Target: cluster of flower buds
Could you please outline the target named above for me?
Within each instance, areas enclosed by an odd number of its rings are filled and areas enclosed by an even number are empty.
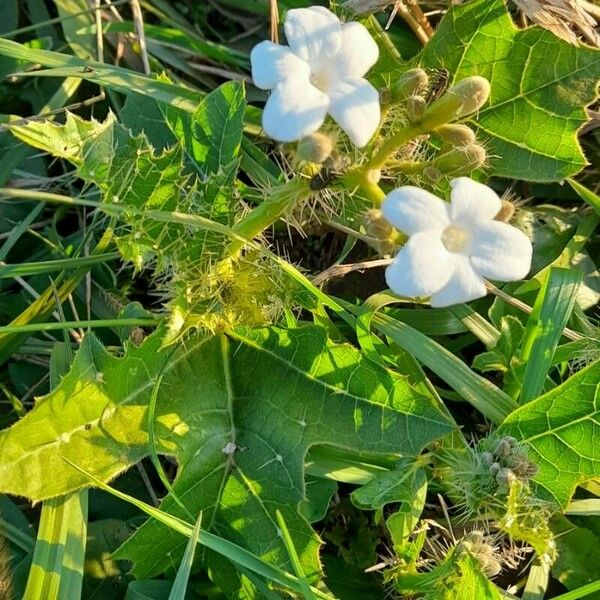
[[[466,533],[463,539],[459,541],[456,547],[459,553],[467,552],[477,560],[486,576],[491,578],[496,576],[502,571],[502,566],[498,558],[498,550],[492,539],[482,531],[476,529]]]
[[[507,494],[511,486],[515,481],[520,480],[526,482],[538,473],[538,466],[534,463],[530,461],[525,450],[514,437],[506,436],[498,439],[489,449],[482,452],[479,456],[481,461],[487,468],[490,475],[494,478],[497,485],[497,491],[501,494]]]
[[[426,94],[429,88],[429,77],[423,69],[415,68],[406,72],[395,81],[390,88],[390,103],[404,104],[408,121],[420,131],[434,134],[440,137],[443,143],[441,154],[423,168],[422,173],[431,180],[439,180],[443,175],[454,177],[470,173],[484,165],[487,158],[485,149],[477,142],[475,134],[471,128],[464,124],[455,122],[471,115],[479,110],[487,100],[490,92],[490,84],[485,78],[477,76],[467,77],[449,88],[440,98],[429,104],[426,98]]]

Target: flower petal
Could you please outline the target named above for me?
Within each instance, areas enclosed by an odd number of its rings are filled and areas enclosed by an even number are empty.
[[[365,79],[338,81],[329,92],[331,103],[329,112],[333,118],[347,134],[352,142],[359,148],[365,146],[374,134],[379,124],[381,116],[378,91]]]
[[[393,262],[386,270],[386,282],[390,289],[399,296],[412,297],[428,296],[444,287],[452,275],[453,257],[443,246],[438,232],[427,231],[417,233],[411,237],[395,258]]]
[[[432,295],[430,303],[432,307],[440,308],[470,301],[485,296],[487,292],[485,284],[482,278],[473,268],[468,257],[455,254],[453,257],[453,268],[451,269],[452,275],[444,287]]]
[[[384,200],[381,208],[384,216],[392,225],[409,236],[421,231],[444,228],[450,224],[448,213],[449,206],[443,200],[424,190],[413,186],[403,186],[389,193]]]
[[[532,252],[532,244],[529,238],[521,231],[515,227],[502,222],[492,221],[479,224],[473,235],[470,246],[471,261],[475,269],[483,276],[491,279],[505,281],[515,281],[525,278],[531,268]]]
[[[302,138],[318,130],[324,121],[329,103],[328,97],[309,83],[288,82],[276,85],[265,106],[262,117],[263,128],[270,137],[281,142],[291,142]]]
[[[253,48],[250,55],[253,82],[259,88],[267,90],[273,88],[279,83],[290,80],[307,82],[310,74],[310,68],[308,64],[297,56],[287,47],[264,40]]]
[[[288,44],[297,56],[306,61],[316,61],[334,56],[340,49],[342,41],[342,28],[341,23],[337,16],[326,8],[318,6],[308,8],[292,9],[287,12],[284,28]]]
[[[450,215],[452,220],[460,219],[473,221],[492,220],[498,213],[502,207],[502,203],[499,197],[492,189],[485,185],[466,177],[455,178],[450,182],[452,187]]]
[[[363,77],[368,71],[377,61],[379,57],[379,49],[376,43],[364,25],[357,22],[349,22],[342,25],[342,41],[341,48],[337,55],[332,59],[333,67],[339,79],[355,79]]]

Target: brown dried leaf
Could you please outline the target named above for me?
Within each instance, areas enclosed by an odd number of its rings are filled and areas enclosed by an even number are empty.
[[[535,23],[550,31],[558,37],[572,44],[579,45],[577,33],[581,34],[586,41],[596,46],[600,46],[600,36],[595,29],[596,21],[588,12],[580,0],[513,0],[516,6],[530,19]]]

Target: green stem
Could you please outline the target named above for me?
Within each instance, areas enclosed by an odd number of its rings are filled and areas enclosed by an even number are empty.
[[[348,188],[358,186],[362,191],[371,201],[374,207],[378,208],[385,197],[385,193],[377,183],[381,169],[392,154],[411,140],[425,132],[417,125],[412,125],[385,141],[379,150],[371,157],[367,163],[362,166],[347,173],[342,179]]]
[[[389,157],[398,149],[416,137],[425,133],[421,128],[415,125],[412,125],[388,139],[384,143],[379,150],[368,162],[362,169],[366,171],[371,170],[377,170],[382,168]]]
[[[232,227],[232,231],[240,237],[232,240],[229,246],[228,255],[233,256],[237,255],[245,245],[244,239],[251,240],[273,225],[277,220],[293,207],[298,200],[307,195],[309,191],[306,182],[302,179],[296,178],[274,190],[266,199]]]
[[[341,180],[345,188],[350,189],[357,187],[359,187],[367,198],[372,202],[374,208],[378,208],[381,204],[386,195],[379,185],[374,181],[373,172],[363,167],[349,172],[342,177]]]

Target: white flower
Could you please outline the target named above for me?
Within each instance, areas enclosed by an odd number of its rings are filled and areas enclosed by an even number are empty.
[[[323,7],[314,6],[306,9],[292,9],[287,12],[284,27],[289,47],[265,41],[254,47],[251,53],[252,75],[255,86],[272,92],[264,109],[262,121],[265,132],[273,139],[284,142],[294,141],[319,130],[328,112],[342,128],[357,147],[365,146],[377,129],[380,119],[379,93],[363,76],[378,60],[379,48],[364,26],[356,22],[343,23],[330,11]]]
[[[494,280],[511,281],[523,279],[531,268],[532,246],[530,239],[518,229],[508,224],[494,220],[502,205],[496,193],[488,187],[464,176],[451,181],[451,204],[447,203],[430,193],[417,187],[407,186],[393,190],[384,200],[381,210],[388,221],[410,237],[386,271],[386,281],[391,290],[398,295],[408,297],[431,297],[432,307],[444,307],[486,296],[484,277]]]

